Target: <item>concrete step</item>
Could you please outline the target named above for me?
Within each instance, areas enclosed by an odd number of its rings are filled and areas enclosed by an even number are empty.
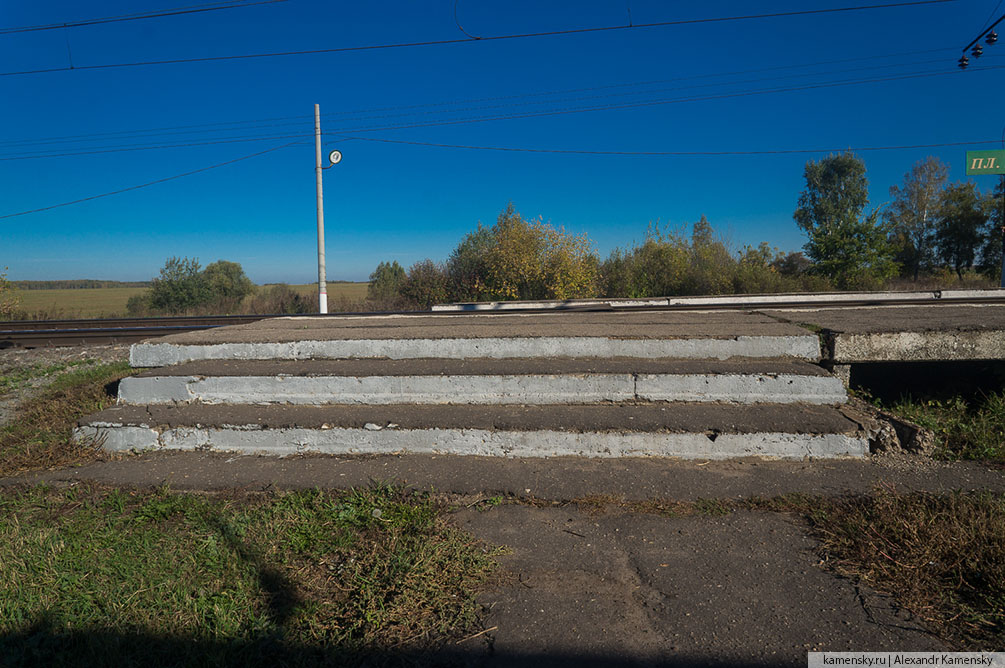
[[[820,355],[819,338],[804,328],[757,313],[723,312],[573,312],[534,314],[515,313],[424,316],[416,315],[307,317],[277,318],[250,324],[172,335],[132,346],[130,362],[137,367],[158,367],[205,359],[257,360],[358,359],[376,358],[399,359],[436,358],[446,359],[563,357],[586,358],[631,357],[649,359],[669,358],[692,359],[765,358],[786,357],[818,361]]]
[[[174,406],[116,406],[81,421],[74,435],[78,440],[99,439],[107,450],[200,449],[283,455],[312,452],[337,454],[415,452],[518,457],[584,456],[589,457],[653,456],[712,459],[752,456],[787,458],[820,457],[861,457],[868,452],[868,439],[860,425],[834,407],[802,404],[776,405],[738,405],[637,403],[631,404],[516,406],[427,406],[405,405],[363,406],[212,406],[197,404]]]
[[[539,358],[507,360],[491,359],[339,360],[291,361],[207,361],[182,363],[123,379],[119,388],[119,401],[130,404],[164,404],[198,402],[210,404],[575,404],[634,401],[840,404],[848,399],[842,382],[814,364],[792,360],[684,360]]]

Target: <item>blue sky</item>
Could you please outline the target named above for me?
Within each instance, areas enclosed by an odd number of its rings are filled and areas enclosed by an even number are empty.
[[[686,225],[704,214],[735,248],[765,240],[785,251],[800,249],[805,240],[792,220],[805,163],[825,153],[706,156],[623,156],[489,151],[364,141],[360,138],[491,147],[640,152],[767,151],[974,142],[967,146],[860,152],[867,165],[872,206],[881,206],[915,161],[934,154],[951,166],[951,179],[963,179],[965,149],[998,147],[1005,123],[1005,39],[963,73],[954,66],[960,49],[1005,8],[998,0],[958,0],[928,5],[350,52],[0,76],[0,216],[96,195],[191,171],[292,142],[297,144],[226,166],[134,191],[30,215],[0,219],[0,263],[13,279],[149,279],[170,255],[239,261],[254,282],[309,282],[316,278],[313,104],[321,104],[325,153],[339,147],[345,159],[325,174],[328,280],[364,280],[379,261],[395,259],[406,267],[423,258],[445,259],[459,239],[479,221],[490,224],[510,200],[521,213],[590,236],[602,255],[643,238],[648,223]],[[352,3],[288,0],[227,10],[53,30],[0,34],[0,73],[77,66],[465,38],[454,21],[454,0]],[[871,4],[862,2],[722,2],[458,0],[457,19],[469,35],[486,36],[620,25],[647,23]],[[0,5],[0,29],[189,6],[178,0],[39,3],[15,0]],[[994,177],[979,177],[980,188],[991,189]]]

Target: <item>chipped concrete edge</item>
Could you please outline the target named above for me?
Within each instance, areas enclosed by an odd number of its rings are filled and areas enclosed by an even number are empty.
[[[153,427],[146,425],[95,424],[76,428],[74,439],[97,439],[105,449],[113,452],[155,450],[202,450],[285,456],[304,453],[339,454],[386,454],[403,452],[506,457],[542,457],[577,456],[595,458],[635,457],[663,457],[685,459],[727,459],[752,456],[783,459],[864,457],[869,451],[868,439],[861,433],[818,434],[764,433],[742,434],[590,432],[584,433],[549,431],[493,431],[477,429],[431,429],[353,428],[307,429],[302,428],[254,429],[235,427]]]
[[[575,404],[601,402],[643,401],[754,403],[805,403],[831,405],[844,403],[848,397],[841,381],[832,376],[810,376],[795,374],[599,374],[590,373],[563,375],[546,374],[469,376],[465,375],[365,376],[161,376],[127,377],[119,383],[119,403],[160,405],[199,402],[210,404],[280,404],[303,405],[353,404]]]
[[[132,345],[129,361],[133,367],[159,367],[200,360],[224,359],[237,360],[285,360],[382,358],[393,359],[439,358],[460,359],[487,358],[493,359],[553,357],[595,358],[618,357],[701,359],[727,359],[732,357],[763,358],[787,357],[815,361],[820,359],[819,341],[813,336],[784,335],[780,336],[740,336],[732,338],[628,339],[598,337],[495,337],[491,338],[312,340],[281,343],[225,343],[207,344],[141,343]]]

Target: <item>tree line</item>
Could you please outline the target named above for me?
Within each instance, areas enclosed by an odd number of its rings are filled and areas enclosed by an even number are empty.
[[[973,269],[990,282],[1000,278],[1002,235],[1001,188],[983,195],[972,182],[948,183],[948,168],[934,156],[920,161],[905,175],[904,184],[890,188],[891,203],[870,211],[865,163],[851,152],[807,162],[804,171],[805,185],[792,218],[808,237],[803,252],[782,253],[765,242],[733,252],[704,216],[689,228],[650,225],[641,244],[615,249],[602,261],[585,234],[570,234],[539,219],[527,220],[510,204],[489,228],[480,224],[463,238],[444,263],[425,259],[406,269],[396,261],[381,262],[370,276],[369,298],[386,306],[425,308],[440,302],[613,297],[650,297],[682,295],[876,289],[895,276],[914,279],[951,270],[959,279]]]
[[[121,281],[86,279],[73,279],[71,280],[26,280],[10,281],[12,288],[22,290],[82,289],[126,288],[147,287],[151,285],[150,281]]]

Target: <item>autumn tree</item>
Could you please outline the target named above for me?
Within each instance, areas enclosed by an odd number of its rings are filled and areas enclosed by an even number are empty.
[[[864,162],[849,152],[838,155],[831,155],[818,162],[811,161],[806,164],[804,172],[807,188],[800,194],[794,220],[809,237],[804,249],[814,264],[813,270],[831,278],[840,289],[872,287],[894,274],[897,266],[893,259],[885,228],[879,221],[878,210],[867,215],[863,212],[868,204],[868,184]]]
[[[936,245],[935,241],[936,223],[943,190],[948,177],[948,167],[937,158],[930,156],[924,160],[918,161],[905,176],[903,187],[893,186],[889,189],[892,200],[883,217],[890,228],[893,244],[897,251],[897,259],[917,282],[920,272],[931,268],[936,262]]]
[[[435,304],[440,304],[448,301],[448,277],[445,267],[430,260],[426,259],[413,265],[408,271],[405,279],[400,288],[400,296],[410,304],[422,309],[428,309]]]
[[[485,252],[486,288],[489,297],[496,299],[568,299],[596,296],[599,286],[599,262],[586,235],[570,234],[538,219],[527,221],[510,204],[499,216],[492,230],[492,242]]]

